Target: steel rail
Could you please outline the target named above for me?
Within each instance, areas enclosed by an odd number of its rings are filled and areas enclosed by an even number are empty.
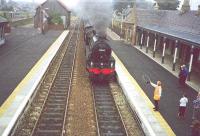
[[[109,135],[122,136],[128,136],[128,134],[125,126],[121,115],[118,107],[115,102],[111,92],[110,89],[109,84],[105,85],[101,85],[101,87],[98,87],[96,83],[92,82],[94,83],[91,83],[93,92],[94,106],[96,115],[97,123],[98,136],[102,135],[103,136],[107,134]],[[104,110],[99,110],[102,108]],[[99,100],[97,99],[99,96]],[[103,100],[100,100],[101,99]]]
[[[38,125],[42,115],[42,113],[44,109],[46,102],[47,104],[47,99],[49,98],[50,94],[51,91],[50,91],[49,91],[46,98],[45,99],[45,100],[42,106],[42,111],[41,111],[38,119],[35,124],[35,125],[31,134],[32,135],[30,136],[35,135],[35,131],[36,131]],[[56,78],[58,75],[58,73],[60,69],[63,62],[62,62],[64,59],[65,56],[64,54],[62,60],[59,64],[59,67],[56,72],[56,75],[54,77],[53,82],[50,87],[50,90],[55,86],[52,85],[54,85]],[[69,46],[70,43],[72,39],[75,32],[75,27],[71,34],[68,42],[68,46]],[[68,49],[65,51],[65,53],[66,55],[66,53]],[[61,133],[63,134],[63,130],[62,131]],[[68,48],[70,47],[68,47],[66,47]],[[60,74],[59,76],[61,76]],[[63,127],[61,128],[63,129]]]
[[[67,113],[69,104],[69,100],[71,91],[72,83],[74,68],[75,64],[74,66],[75,62],[77,53],[76,54],[79,39],[80,31],[80,22],[77,24],[79,24],[78,28],[77,32],[78,30],[77,34],[78,32],[77,37],[76,44],[74,45],[76,45],[75,49],[75,53],[73,57],[74,59],[73,60],[72,69],[70,81],[70,85],[68,89],[69,91],[68,92],[68,96],[66,104],[67,102],[66,107],[66,108],[65,112],[64,117],[63,129],[62,136],[64,136],[66,132],[65,127],[66,129],[65,125],[66,123]]]

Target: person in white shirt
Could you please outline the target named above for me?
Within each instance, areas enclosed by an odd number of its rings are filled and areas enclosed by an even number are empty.
[[[184,93],[183,96],[180,100],[179,103],[180,101],[179,108],[178,117],[180,118],[184,118],[185,117],[185,113],[188,101],[188,99]]]

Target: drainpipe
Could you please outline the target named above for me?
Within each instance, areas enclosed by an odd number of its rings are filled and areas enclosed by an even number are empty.
[[[178,40],[176,40],[175,43],[175,49],[173,62],[173,66],[172,70],[175,71],[176,61],[178,48]]]
[[[153,53],[153,58],[155,58],[156,47],[157,41],[157,36],[155,32],[154,46]]]
[[[162,58],[162,64],[164,64],[165,51],[166,47],[166,37],[164,37],[163,49]]]
[[[146,49],[146,53],[148,53],[149,43],[149,31],[148,33],[147,42]]]
[[[193,45],[190,51],[190,56],[189,69],[188,81],[190,81],[190,79],[192,67],[193,58],[194,54],[193,53],[194,47]]]

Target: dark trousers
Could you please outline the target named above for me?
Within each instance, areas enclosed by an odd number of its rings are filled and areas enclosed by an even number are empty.
[[[187,77],[181,76],[179,78],[179,84],[184,87],[185,85],[185,84]]]
[[[159,105],[158,104],[159,100],[154,100],[154,102],[155,110],[159,110]]]
[[[179,117],[184,117],[185,115],[186,107],[183,107],[179,106],[179,115],[178,113]]]

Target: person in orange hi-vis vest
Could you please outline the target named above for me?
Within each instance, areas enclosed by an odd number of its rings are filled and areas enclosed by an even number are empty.
[[[159,110],[159,104],[158,104],[160,100],[162,91],[161,81],[157,81],[157,84],[155,84],[150,81],[150,84],[155,88],[154,91],[154,97],[153,95],[154,103],[154,107],[155,105],[154,110],[157,111]]]

